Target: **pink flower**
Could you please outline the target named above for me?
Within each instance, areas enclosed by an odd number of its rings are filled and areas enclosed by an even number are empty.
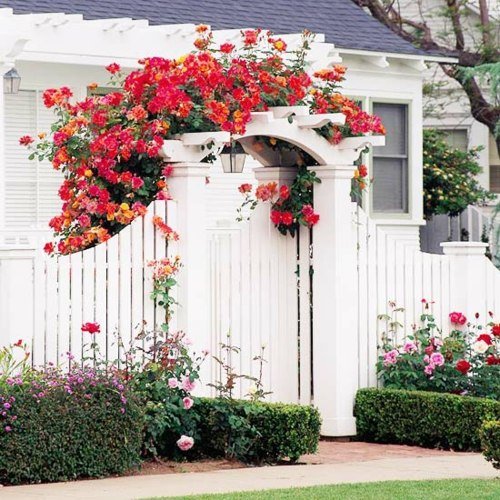
[[[437,352],[434,353],[430,355],[430,363],[435,366],[442,366],[444,363],[445,362],[444,357],[441,353]]]
[[[173,377],[168,379],[168,386],[173,389],[178,387],[179,383],[177,379]]]
[[[399,355],[399,351],[396,349],[394,349],[384,354],[384,359],[383,363],[385,367],[386,366],[392,365],[397,363],[397,359]]]
[[[187,392],[191,392],[195,387],[196,385],[194,381],[191,381],[189,376],[183,376],[182,379],[181,383],[182,389],[183,389]]]
[[[188,410],[192,407],[194,403],[193,399],[192,399],[188,397],[184,397],[183,399],[183,403],[184,409]]]
[[[417,347],[415,343],[411,341],[408,341],[404,344],[403,349],[406,353],[410,353],[410,354],[417,351]]]
[[[449,315],[450,322],[453,324],[458,325],[463,325],[467,322],[467,318],[462,313],[458,312],[451,312]]]
[[[180,450],[185,451],[187,451],[193,447],[194,443],[194,439],[191,437],[184,435],[182,435],[176,443]]]
[[[425,366],[424,370],[425,374],[431,376],[433,373],[435,368],[433,364],[428,364],[430,365]]]

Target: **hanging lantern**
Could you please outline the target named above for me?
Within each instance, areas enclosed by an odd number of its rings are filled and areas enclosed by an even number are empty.
[[[240,143],[236,141],[232,141],[230,145],[225,145],[220,154],[223,170],[226,173],[242,173],[243,171],[246,158],[246,154],[243,148]]]
[[[21,81],[21,77],[15,68],[11,68],[8,72],[4,74],[3,78],[4,86],[4,94],[17,94],[19,91]]]

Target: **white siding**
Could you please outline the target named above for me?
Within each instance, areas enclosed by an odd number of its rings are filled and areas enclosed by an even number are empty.
[[[5,220],[7,228],[27,227],[46,228],[48,220],[59,212],[61,202],[58,196],[58,191],[62,178],[62,174],[54,170],[49,162],[29,161],[27,148],[19,145],[19,138],[24,135],[36,136],[39,132],[45,132],[50,131],[50,126],[54,119],[52,112],[43,106],[40,91],[23,90],[14,95],[5,95],[5,117],[6,125],[5,148]]]

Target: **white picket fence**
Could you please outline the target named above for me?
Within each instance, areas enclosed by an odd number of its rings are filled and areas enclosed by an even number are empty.
[[[4,345],[22,338],[31,344],[33,365],[62,362],[67,351],[81,357],[84,343],[89,342],[89,335],[81,332],[82,322],[97,321],[103,332],[96,336],[101,351],[110,359],[116,359],[120,353],[115,337],[118,332],[127,345],[142,329],[151,329],[163,322],[162,310],[156,310],[149,297],[152,284],[148,261],[176,253],[176,244],[167,245],[163,237],[156,232],[151,221],[153,215],[160,215],[175,227],[176,203],[154,202],[145,218],[137,220],[106,243],[73,255],[50,259],[42,253],[40,235],[33,235],[13,241],[13,234],[3,233],[4,243],[0,248],[0,342]],[[271,393],[270,400],[312,402],[312,345],[315,337],[311,327],[311,266],[314,260],[310,231],[303,228],[295,239],[280,235],[269,220],[268,208],[260,205],[249,222],[210,226],[207,230],[207,257],[209,265],[209,283],[210,319],[207,342],[212,354],[222,355],[220,344],[228,340],[242,350],[230,359],[237,373],[258,376],[259,364],[253,358],[259,355],[264,344],[263,384]],[[500,272],[482,255],[462,257],[458,255],[433,255],[420,252],[414,230],[402,226],[389,228],[378,225],[353,204],[352,224],[357,234],[357,260],[358,318],[352,320],[359,342],[358,369],[358,387],[372,386],[377,384],[375,368],[379,338],[386,325],[376,319],[378,315],[387,312],[389,300],[406,309],[398,318],[409,332],[423,311],[422,298],[427,299],[438,323],[447,329],[449,312],[467,295],[478,299],[476,311],[485,319],[489,310],[500,313]],[[209,359],[211,382],[223,379],[221,367]],[[248,391],[249,381],[241,378],[235,390],[235,396],[243,396]],[[463,263],[472,262],[468,271]]]

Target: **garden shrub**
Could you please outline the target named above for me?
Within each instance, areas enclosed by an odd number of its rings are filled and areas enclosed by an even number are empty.
[[[143,416],[140,408],[119,379],[90,369],[82,369],[65,375],[52,368],[43,372],[33,372],[26,378],[10,378],[0,384],[0,484],[13,484],[49,482],[72,480],[79,478],[101,477],[124,472],[139,464],[143,430]]]
[[[500,402],[487,399],[429,392],[388,389],[360,389],[357,394],[355,404],[355,412],[358,437],[363,440],[377,442],[413,445],[459,450],[481,451],[480,429],[484,421],[500,419]]]
[[[485,458],[492,463],[495,468],[500,469],[500,419],[495,421],[489,421],[484,423],[481,429],[481,441]]]
[[[234,458],[249,463],[275,463],[287,458],[294,462],[302,455],[315,452],[319,441],[321,421],[318,411],[313,407],[290,404],[255,402],[217,398],[213,399],[202,398],[196,401],[191,411],[195,413],[197,421],[197,427],[195,431],[195,445],[189,456],[193,458],[201,456],[217,458],[221,457]]]
[[[421,323],[409,332],[400,333],[401,324],[398,316],[404,310],[393,305],[391,314],[378,316],[386,325],[386,330],[382,335],[381,351],[377,365],[378,375],[385,388],[434,391],[488,398],[500,400],[500,324],[492,321],[493,313],[490,313],[490,321],[486,324],[479,323],[479,314],[472,320],[468,320],[461,312],[452,312],[448,315],[451,326],[449,335],[444,335],[430,311],[430,303],[422,299],[423,312],[420,317]]]

